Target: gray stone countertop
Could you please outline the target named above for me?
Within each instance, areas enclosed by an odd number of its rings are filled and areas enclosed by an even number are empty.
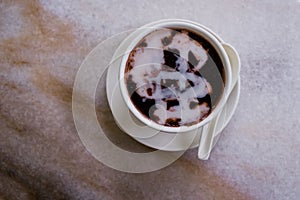
[[[291,199],[295,200],[300,198],[300,40],[300,0],[256,0],[246,1],[242,0],[182,1],[177,0],[169,1],[108,0],[98,1],[68,0],[64,1],[32,0],[0,0],[0,199]],[[144,174],[130,174],[111,169],[95,159],[85,148],[78,137],[72,116],[72,89],[76,73],[85,57],[97,44],[113,35],[162,18],[180,18],[192,20],[205,25],[213,30],[239,51],[241,59],[241,93],[239,105],[230,123],[224,130],[208,161],[197,160],[197,149],[189,150],[179,159],[164,169]],[[108,125],[113,126],[113,119],[108,117]],[[134,142],[127,138],[126,142]]]

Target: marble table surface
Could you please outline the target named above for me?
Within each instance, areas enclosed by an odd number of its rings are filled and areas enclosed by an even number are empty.
[[[300,68],[300,0],[253,0],[249,1],[239,0],[185,1],[179,0],[167,1],[111,0],[96,1],[73,0],[58,1],[38,0],[0,0],[0,199],[291,199],[295,200],[300,198]],[[215,31],[226,41],[236,47],[241,56],[241,97],[236,112],[228,126],[224,130],[208,161],[197,160],[197,149],[189,150],[179,159],[167,167],[157,171],[141,174],[132,174],[118,171],[110,168],[95,159],[86,149],[80,140],[75,127],[72,114],[72,90],[76,73],[85,57],[98,43],[118,33],[136,28],[146,23],[163,18],[180,18],[192,20],[203,24]],[[110,113],[106,107],[107,117],[103,119],[112,132],[119,134],[116,141],[121,147],[125,143],[135,145],[137,150],[146,149],[129,138],[116,128]]]

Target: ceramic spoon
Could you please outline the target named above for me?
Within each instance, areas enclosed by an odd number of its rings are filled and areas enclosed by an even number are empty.
[[[202,160],[206,160],[209,158],[210,154],[213,144],[214,133],[216,129],[219,125],[219,123],[223,123],[225,117],[221,117],[223,120],[219,120],[220,116],[224,116],[224,111],[226,114],[226,107],[224,107],[224,109],[210,122],[203,126],[199,145],[198,150],[198,158]],[[240,60],[238,55],[235,49],[231,46],[227,44],[223,44],[223,46],[225,50],[228,55],[231,66],[232,74],[232,85],[230,86],[230,90],[231,92],[237,82],[239,76],[240,66]]]

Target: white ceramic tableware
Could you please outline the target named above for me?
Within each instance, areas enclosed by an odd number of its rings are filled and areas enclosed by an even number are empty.
[[[158,21],[144,26],[138,29],[128,36],[120,45],[113,56],[112,61],[108,70],[106,87],[108,100],[111,109],[115,120],[121,129],[138,141],[153,148],[169,151],[180,151],[198,146],[202,131],[204,125],[208,125],[212,120],[216,120],[216,117],[223,118],[214,127],[213,131],[210,131],[210,143],[209,153],[211,148],[216,142],[216,137],[228,123],[236,107],[238,101],[240,88],[238,74],[231,66],[233,63],[238,62],[238,56],[236,51],[230,52],[227,45],[214,33],[205,27],[194,22],[176,19]],[[217,106],[213,111],[206,119],[195,125],[187,127],[173,128],[163,126],[153,123],[148,119],[141,115],[130,103],[130,98],[124,95],[124,85],[119,84],[122,77],[122,71],[125,63],[128,57],[128,53],[144,35],[158,28],[167,28],[174,27],[188,29],[198,33],[211,43],[219,54],[225,67],[226,79],[223,95]],[[226,113],[222,112],[226,108]],[[229,100],[230,106],[227,105]]]

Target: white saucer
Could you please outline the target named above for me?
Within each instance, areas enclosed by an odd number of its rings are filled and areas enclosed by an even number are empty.
[[[116,122],[120,128],[139,142],[147,146],[157,149],[168,151],[181,151],[190,148],[194,148],[198,146],[202,130],[202,128],[186,133],[175,134],[173,133],[160,132],[144,125],[136,118],[131,114],[122,97],[119,85],[119,69],[126,47],[128,46],[138,33],[138,30],[136,33],[132,34],[122,42],[116,51],[109,66],[107,74],[106,87],[108,101],[113,115]],[[229,97],[222,111],[221,118],[223,122],[217,127],[214,133],[214,144],[216,143],[220,132],[222,131],[229,122],[233,115],[238,103],[240,91],[240,81],[239,78]],[[162,21],[149,24],[142,28],[154,26],[157,23],[168,22],[171,20],[162,20]],[[198,24],[194,24],[206,29],[211,32],[209,29]],[[218,36],[214,34],[219,41],[223,42]]]

